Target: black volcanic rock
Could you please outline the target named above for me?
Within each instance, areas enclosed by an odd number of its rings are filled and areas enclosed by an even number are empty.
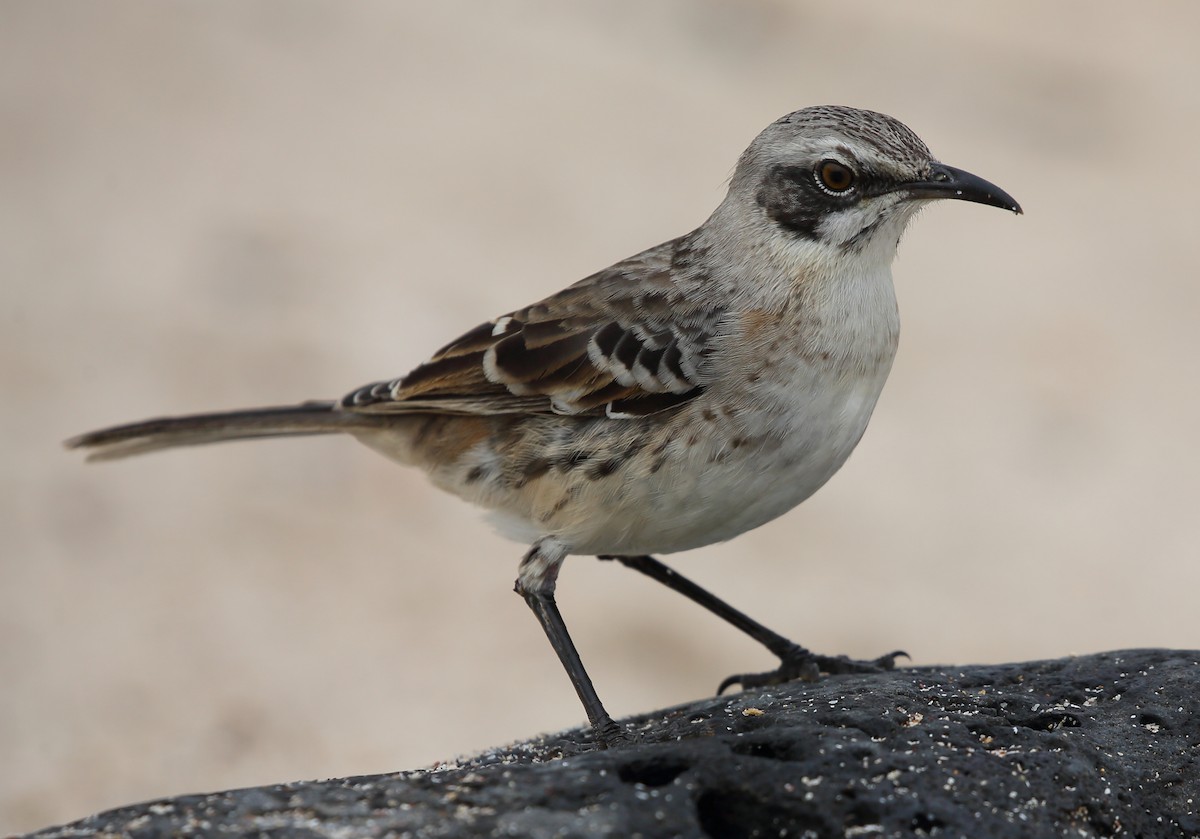
[[[832,677],[815,684],[795,683],[696,703],[627,721],[643,741],[622,750],[596,751],[584,730],[540,738],[437,769],[186,796],[118,809],[33,835],[42,838],[104,836],[440,837],[776,837],[1144,837],[1200,837],[1200,651],[1136,650],[1021,664],[920,668],[877,675]]]

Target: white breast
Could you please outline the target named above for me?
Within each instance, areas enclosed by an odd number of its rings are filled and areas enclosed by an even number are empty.
[[[898,320],[890,273],[885,271],[843,277],[840,292],[807,297],[817,308],[770,323],[757,322],[758,334],[729,334],[729,342],[740,342],[736,352],[721,352],[723,363],[706,393],[664,423],[661,431],[666,459],[661,468],[651,471],[654,458],[644,458],[608,479],[579,484],[571,514],[533,529],[507,516],[507,530],[522,539],[546,534],[546,528],[570,546],[570,553],[627,555],[677,552],[726,540],[786,513],[822,486],[844,463],[864,433],[891,366],[897,344]]]

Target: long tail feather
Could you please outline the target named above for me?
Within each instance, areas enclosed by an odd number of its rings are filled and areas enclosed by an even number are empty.
[[[69,448],[90,449],[88,461],[112,460],[162,449],[243,439],[347,432],[379,424],[378,418],[337,410],[334,402],[310,402],[297,405],[159,418],[97,430],[66,440],[64,445]]]

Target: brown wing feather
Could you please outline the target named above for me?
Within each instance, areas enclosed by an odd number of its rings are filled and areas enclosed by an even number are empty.
[[[341,402],[344,409],[366,412],[425,412],[483,414],[546,413],[581,415],[640,416],[665,410],[692,399],[704,390],[703,363],[720,314],[703,310],[673,283],[672,264],[678,264],[679,251],[688,247],[689,236],[657,247],[590,277],[541,302],[476,327],[449,344],[403,378],[371,384],[352,392]]]

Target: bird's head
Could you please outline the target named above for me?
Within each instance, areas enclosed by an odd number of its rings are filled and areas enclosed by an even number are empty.
[[[760,134],[742,155],[731,182],[731,196],[763,225],[775,227],[786,237],[843,253],[884,248],[888,261],[908,220],[929,200],[956,199],[986,204],[1021,213],[1019,204],[999,187],[975,175],[936,161],[923,141],[905,125],[884,114],[840,106],[821,106],[802,109],[777,120]]]

